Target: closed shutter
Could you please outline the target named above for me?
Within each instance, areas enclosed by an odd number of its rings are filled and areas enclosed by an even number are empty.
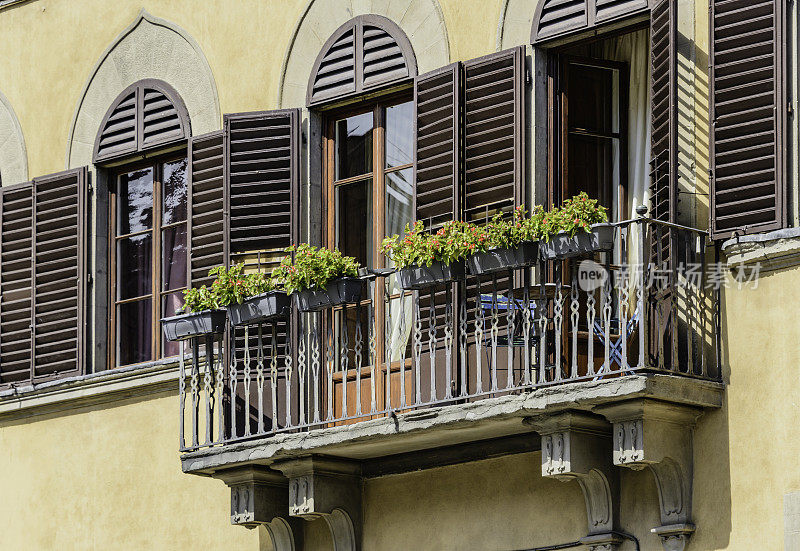
[[[651,16],[651,153],[650,214],[654,219],[670,222],[675,221],[677,203],[676,199],[677,185],[677,39],[677,3],[673,0],[662,0],[653,7]],[[668,249],[669,232],[663,232],[664,239],[662,253],[667,253]]]
[[[112,158],[121,155],[135,153],[137,149],[137,95],[135,87],[124,94],[108,115],[98,137],[97,149],[95,155],[96,159]]]
[[[416,114],[415,119],[416,128],[414,173],[415,181],[416,219],[425,222],[428,227],[437,226],[449,220],[460,218],[461,207],[461,128],[462,108],[461,87],[461,68],[459,62],[415,78],[414,94]]]
[[[356,26],[348,29],[330,43],[328,51],[319,62],[317,73],[308,98],[309,102],[318,102],[329,98],[354,92],[356,88],[356,59],[355,54]]]
[[[196,287],[209,284],[214,279],[207,275],[210,269],[225,263],[227,250],[226,245],[227,235],[224,216],[224,203],[225,199],[223,170],[224,164],[224,135],[221,130],[191,138],[189,145],[189,179],[190,183],[188,224],[189,228],[189,280],[191,286]]]
[[[0,381],[3,385],[30,380],[32,373],[32,358],[31,343],[33,260],[31,255],[33,234],[32,183],[25,183],[0,189]]]
[[[140,89],[142,115],[141,120],[141,148],[146,148],[184,138],[183,124],[176,107],[163,91],[151,86],[145,85]]]
[[[33,341],[33,376],[37,378],[61,376],[81,373],[85,364],[85,317],[87,313],[87,295],[86,282],[87,256],[86,229],[87,219],[85,194],[87,173],[86,167],[35,179],[33,185],[34,234],[33,239],[34,286],[32,335]]]
[[[523,146],[524,122],[524,47],[518,47],[463,63],[464,65],[464,220],[485,220],[487,216],[498,210],[508,211],[518,204],[523,180],[524,150]]]
[[[787,79],[786,68],[786,6],[784,0],[713,0],[711,7],[711,113],[712,120],[711,161],[712,170],[711,223],[713,238],[725,238],[736,232],[748,233],[778,229],[787,225],[786,188]]]

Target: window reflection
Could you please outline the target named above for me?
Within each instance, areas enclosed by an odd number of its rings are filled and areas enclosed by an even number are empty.
[[[390,168],[412,163],[412,147],[414,116],[413,101],[391,106],[386,108],[385,150],[386,158],[386,167]]]
[[[123,174],[119,180],[118,200],[119,204],[118,214],[118,235],[124,235],[146,230],[152,228],[153,190],[153,168],[147,168]]]
[[[184,158],[178,161],[163,164],[163,224],[168,224],[180,221],[186,220],[187,208],[187,190],[188,184],[186,175],[187,159]]]
[[[372,142],[373,112],[368,112],[336,121],[335,144],[335,179],[339,180],[365,174],[372,171]]]
[[[364,266],[372,266],[372,179],[336,186],[336,241],[335,245],[345,256],[353,256]]]

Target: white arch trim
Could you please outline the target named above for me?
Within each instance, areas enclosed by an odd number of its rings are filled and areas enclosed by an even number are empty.
[[[14,111],[5,95],[0,91],[0,180],[4,186],[20,183],[28,180],[28,165],[27,152],[21,126]]]

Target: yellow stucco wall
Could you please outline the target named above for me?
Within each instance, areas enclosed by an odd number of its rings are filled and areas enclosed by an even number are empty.
[[[0,425],[0,549],[270,549],[264,532],[231,527],[228,520],[228,491],[221,482],[181,474],[177,451],[175,395],[165,394]],[[100,55],[143,9],[184,29],[199,44],[214,74],[222,113],[275,108],[281,67],[290,37],[307,0],[34,0],[0,10],[0,88],[14,108],[25,136],[31,177],[63,169],[69,131],[80,93]],[[695,436],[695,520],[699,526],[692,549],[781,549],[783,537],[782,499],[785,492],[800,491],[800,440],[792,434],[800,424],[797,368],[800,346],[794,290],[800,287],[800,269],[790,269],[763,276],[757,290],[728,290],[724,298],[724,355],[728,390],[724,409],[703,416]],[[365,549],[514,548],[563,542],[585,535],[585,511],[578,485],[541,479],[537,453],[372,480],[365,485]],[[474,58],[494,50],[501,0],[441,0],[452,60]],[[697,188],[707,188],[707,37],[707,4],[695,2],[694,102]],[[642,539],[644,549],[660,549],[657,539],[645,530],[658,524],[655,487],[649,473],[623,472],[622,525]],[[323,548],[330,542],[322,524],[314,522],[306,529],[308,547]]]

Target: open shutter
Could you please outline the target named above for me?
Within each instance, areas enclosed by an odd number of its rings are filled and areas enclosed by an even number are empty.
[[[85,363],[85,318],[87,311],[87,295],[86,282],[87,256],[86,227],[87,221],[85,196],[87,173],[86,167],[34,179],[33,184],[33,268],[34,284],[32,336],[33,340],[33,377],[37,379],[82,373]]]
[[[464,220],[469,221],[481,221],[498,210],[511,211],[520,201],[523,176],[524,154],[523,146],[524,127],[524,47],[518,47],[473,60],[464,63]]]
[[[711,5],[711,116],[712,120],[711,161],[712,170],[711,217],[712,237],[725,238],[736,232],[749,233],[784,228],[787,222],[785,157],[787,125],[786,64],[786,8],[784,0],[757,1],[753,0],[712,0]]]
[[[414,90],[416,127],[414,175],[416,185],[415,202],[416,219],[425,222],[427,227],[436,226],[460,216],[461,202],[460,168],[461,164],[461,68],[458,62],[415,78]]]
[[[674,222],[676,206],[677,176],[677,19],[677,3],[673,0],[659,0],[652,9],[651,16],[651,119],[651,204],[650,215],[655,219]]]
[[[223,176],[224,158],[224,135],[222,131],[218,131],[194,137],[189,141],[189,179],[190,183],[188,224],[189,228],[189,276],[190,286],[197,287],[210,284],[213,279],[207,275],[210,268],[226,263],[226,236],[224,214],[224,180]]]
[[[32,317],[32,284],[33,280],[32,243],[33,234],[32,183],[26,183],[0,188],[0,383],[4,385],[28,381],[32,375],[31,325]]]

